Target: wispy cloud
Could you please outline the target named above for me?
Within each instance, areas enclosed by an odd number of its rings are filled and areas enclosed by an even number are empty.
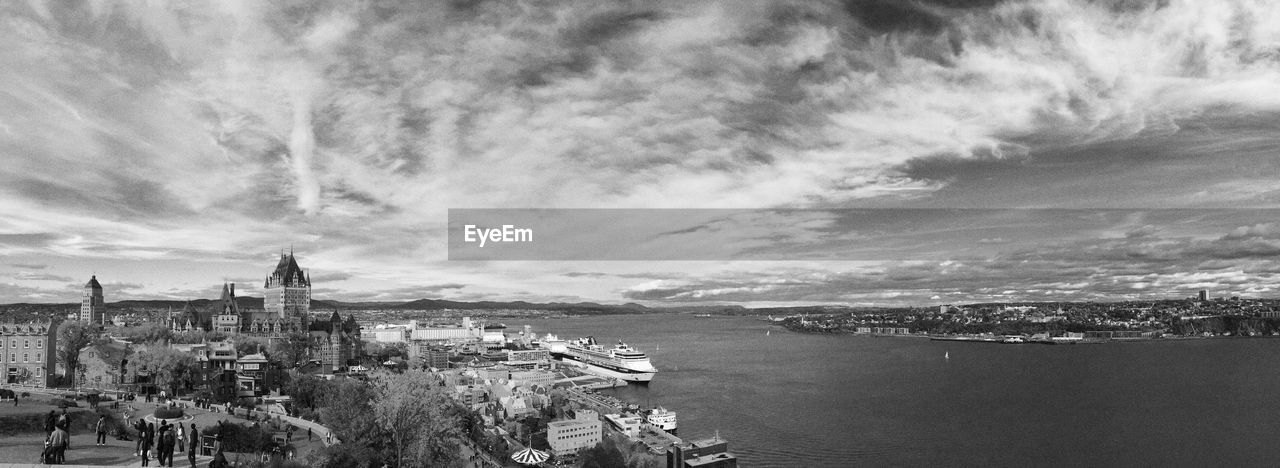
[[[342,293],[471,280],[482,290],[514,279],[501,271],[444,263],[444,212],[449,207],[726,207],[937,206],[1082,207],[1275,206],[1280,200],[1273,131],[1280,106],[1280,68],[1272,57],[1280,41],[1280,6],[1254,1],[1168,2],[734,1],[660,1],[632,5],[579,1],[532,5],[498,2],[319,3],[219,2],[181,4],[20,2],[0,6],[0,109],[0,212],[0,254],[29,264],[55,258],[198,263],[207,267],[185,281],[217,283],[223,275],[261,275],[261,252],[295,242],[308,253],[309,267],[348,274]],[[1223,260],[1268,253],[1270,240],[1206,246]],[[573,292],[544,294],[611,296],[615,292],[538,279]],[[541,266],[522,273],[558,276],[560,266]]]

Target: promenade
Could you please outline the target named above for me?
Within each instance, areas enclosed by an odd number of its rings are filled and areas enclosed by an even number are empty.
[[[141,459],[135,455],[136,437],[124,441],[109,436],[105,447],[96,446],[96,435],[92,430],[92,425],[96,420],[86,402],[78,401],[81,407],[69,409],[74,415],[70,434],[71,440],[66,455],[66,464],[58,466],[89,466],[141,467]],[[0,437],[0,467],[50,466],[35,464],[43,448],[43,433],[27,433]],[[291,442],[296,451],[294,459],[303,462],[308,455],[326,446],[339,442],[328,428],[318,423],[284,415],[268,415],[296,426]],[[238,415],[226,413],[221,405],[207,410],[196,408],[191,400],[174,399],[175,404],[182,407],[190,418],[183,423],[189,426],[193,422],[202,430],[222,422],[236,424],[249,422],[243,417],[250,413],[241,409]],[[12,387],[16,391],[31,392],[31,398],[21,400],[16,408],[9,403],[0,404],[0,411],[44,414],[51,410],[61,411],[46,402],[51,398],[71,392],[65,389],[42,389],[26,387]],[[131,414],[130,423],[153,413],[156,408],[168,404],[148,403],[139,400],[132,402],[120,402],[114,412],[122,418],[127,409]],[[255,454],[224,452],[229,462],[253,460]],[[175,453],[174,466],[190,466],[185,454]],[[197,453],[197,467],[205,467],[213,457]],[[104,402],[98,406],[109,408],[113,402]],[[312,440],[307,440],[307,428],[312,430]],[[251,412],[259,419],[267,413]],[[149,466],[157,465],[153,458]]]

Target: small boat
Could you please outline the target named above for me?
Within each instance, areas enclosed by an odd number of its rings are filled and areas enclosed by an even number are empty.
[[[767,330],[766,332],[766,336],[769,336],[771,332],[771,330]]]
[[[950,360],[949,359],[949,351],[945,351],[947,352],[944,352],[944,359]]]

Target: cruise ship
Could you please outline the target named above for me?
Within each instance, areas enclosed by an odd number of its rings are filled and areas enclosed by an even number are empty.
[[[551,354],[566,360],[574,361],[593,373],[630,382],[650,382],[657,371],[646,354],[631,347],[620,341],[612,349],[606,349],[597,343],[592,336],[568,342],[558,341],[553,336],[543,342]]]
[[[649,411],[645,414],[645,421],[671,434],[676,434],[677,428],[677,416],[675,412],[669,411],[662,407],[658,407]]]

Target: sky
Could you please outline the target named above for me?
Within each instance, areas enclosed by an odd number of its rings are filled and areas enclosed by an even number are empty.
[[[390,301],[424,298],[663,304],[784,304],[919,305],[991,301],[1164,299],[1196,294],[1276,297],[1280,251],[1280,4],[1261,0],[1158,0],[532,1],[33,1],[0,3],[0,232],[0,302],[77,302],[91,274],[102,282],[108,300],[212,298],[229,281],[244,295],[261,295],[262,281],[290,248],[311,275],[316,299]],[[628,260],[449,260],[449,209],[726,209],[735,211],[642,226],[619,210],[610,223],[563,227],[564,232],[604,232],[581,242],[583,249],[657,253]],[[714,260],[680,254],[717,248]]]

